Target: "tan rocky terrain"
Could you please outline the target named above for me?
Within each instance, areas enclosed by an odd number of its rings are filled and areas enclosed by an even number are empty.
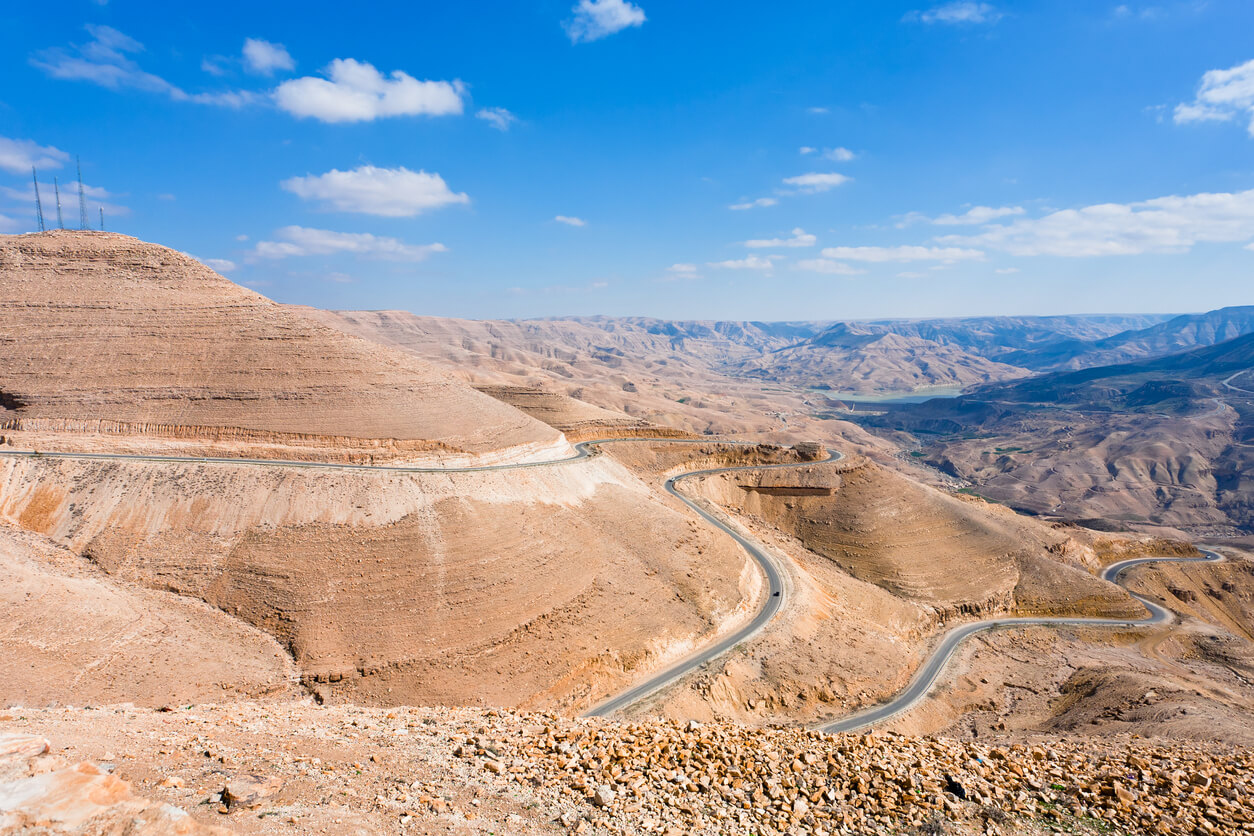
[[[858,455],[835,464],[802,466],[797,469],[727,473],[684,480],[681,490],[729,513],[730,518],[778,554],[789,575],[789,608],[762,634],[704,668],[700,674],[641,703],[632,716],[660,713],[677,718],[734,718],[744,723],[813,723],[883,701],[903,687],[926,656],[935,637],[954,624],[999,613],[1138,617],[1143,608],[1118,588],[1093,577],[1111,549],[1082,530],[1043,525],[997,506],[927,488]],[[681,464],[682,451],[663,442],[616,444],[613,455],[644,476],[656,480],[693,468],[771,460],[749,457],[753,447],[720,462],[696,448],[693,459]],[[1141,552],[1158,550],[1158,544],[1144,544]]]
[[[61,702],[71,704],[132,702],[144,705],[263,696],[300,696],[296,668],[276,639],[201,602],[114,578],[82,557],[39,536],[7,525],[0,527],[0,568],[6,581],[0,587],[0,642],[5,658],[4,702],[38,705]]]
[[[582,707],[750,615],[762,583],[739,548],[697,523],[607,456],[520,470],[418,473],[273,464],[65,458],[50,454],[0,457],[0,517],[7,564],[22,582],[6,591],[14,629],[4,632],[4,649],[24,663],[6,684],[5,701],[121,699],[150,705],[229,692],[253,696],[287,687],[294,678],[324,700]],[[340,460],[353,449],[368,459],[424,459],[436,446],[443,462],[478,463],[568,457],[572,448],[557,430],[411,357],[317,325],[217,276],[185,256],[122,236],[60,232],[3,238],[5,362],[0,364],[9,425],[1,451],[27,448],[180,454],[253,455]],[[179,642],[210,659],[159,681]],[[87,641],[56,619],[67,611],[96,627]],[[69,682],[48,679],[47,667],[78,670]],[[24,605],[38,594],[45,608],[28,613]]]
[[[1157,527],[1183,532],[1186,536],[1233,535],[1254,526],[1254,483],[1250,479],[1254,448],[1249,446],[1254,420],[1254,394],[1242,388],[1243,377],[1254,364],[1254,334],[1209,347],[1149,361],[1039,377],[1007,386],[987,387],[957,399],[903,407],[867,421],[877,427],[911,433],[903,442],[920,445],[919,456],[950,474],[970,481],[979,492],[1032,513],[1090,521],[1105,527]]]
[[[594,834],[931,833],[976,834],[1113,833],[1240,833],[1254,830],[1251,751],[1226,745],[1153,742],[1125,736],[1103,742],[1038,738],[1004,743],[893,735],[825,735],[794,729],[756,730],[725,723],[571,721],[554,715],[461,709],[381,709],[244,702],[230,705],[197,705],[164,712],[133,708],[25,709],[4,715],[3,728],[52,740],[56,759],[115,759],[117,775],[160,804],[189,810],[197,823],[243,833],[569,833]],[[232,788],[253,788],[244,803],[232,803]],[[42,754],[27,769],[47,769]],[[0,816],[6,786],[0,783]]]
[[[242,290],[187,257],[120,236],[74,232],[0,239],[0,832],[196,833],[220,824],[238,832],[1035,833],[1252,832],[1248,716],[1254,710],[1254,581],[1245,552],[1228,547],[1229,563],[1141,568],[1130,583],[1177,612],[1175,622],[1120,630],[1081,627],[1000,631],[966,643],[926,699],[887,724],[911,735],[825,735],[804,729],[896,695],[951,626],[1006,613],[1140,618],[1144,609],[1119,586],[1096,577],[1103,566],[1135,554],[1193,553],[1187,542],[1107,536],[919,482],[889,441],[833,418],[831,398],[734,372],[767,353],[787,355],[819,329],[816,324],[664,323],[655,320],[561,320],[489,324],[378,314],[301,313]],[[745,551],[662,488],[668,478],[700,468],[785,466],[700,475],[679,482],[683,494],[765,548],[783,575],[782,609],[759,633],[625,711],[630,721],[578,720],[572,716],[749,623],[771,599],[769,583]],[[912,356],[879,355],[865,380],[904,380],[932,352],[945,360],[933,374],[1018,374],[967,350],[922,337],[875,336],[886,351],[902,339],[940,346]],[[1199,433],[1237,438],[1223,399],[1210,417],[1180,411],[1181,389],[1142,391],[1137,405],[1198,421]],[[808,432],[846,456],[822,462],[822,445],[734,444],[669,438],[732,430],[761,442],[796,441]],[[422,471],[341,466],[348,463],[511,464],[503,469]],[[594,456],[526,467],[570,456],[571,441],[596,437],[654,437],[605,445]]]
[[[788,345],[818,327],[782,324],[780,334],[762,332],[751,323],[675,323],[653,320],[591,318],[563,320],[478,321],[419,316],[404,312],[322,311],[304,308],[295,310],[346,332],[407,351],[492,393],[503,395],[521,389],[570,398],[640,422],[698,434],[734,434],[740,437],[787,442],[824,434],[825,426],[835,423],[821,417],[836,405],[821,395],[800,392],[792,388],[729,375],[722,367],[748,360],[767,348]],[[506,400],[526,408],[516,397]]]
[[[768,381],[854,394],[903,393],[941,389],[960,390],[971,385],[1019,378],[1030,374],[1026,370],[991,360],[959,347],[940,343],[920,337],[887,332],[861,323],[842,323],[796,346],[770,352],[739,367],[742,373]]]
[[[0,300],[0,390],[3,394],[0,428],[22,431],[157,437],[224,446],[273,445],[320,449],[337,456],[358,451],[377,457],[496,459],[547,454],[564,447],[562,437],[549,427],[478,392],[414,357],[325,328],[221,277],[187,255],[114,233],[56,231],[22,236],[0,236],[0,271],[5,291]]]

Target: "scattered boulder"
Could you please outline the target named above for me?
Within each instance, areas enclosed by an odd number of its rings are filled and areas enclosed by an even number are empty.
[[[260,806],[263,801],[277,793],[283,786],[282,780],[277,777],[268,777],[246,772],[231,779],[221,793],[223,802],[229,808],[253,809]]]

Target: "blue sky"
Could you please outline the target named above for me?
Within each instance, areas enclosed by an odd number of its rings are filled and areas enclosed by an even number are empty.
[[[46,217],[53,218],[51,178],[74,181],[74,155],[80,155],[94,224],[103,204],[106,227],[192,253],[235,280],[281,301],[335,308],[390,308],[473,318],[600,314],[715,319],[819,319],[1125,311],[1192,311],[1254,301],[1254,4],[1244,0],[1129,2],[677,2],[610,0],[371,4],[368,14],[321,2],[194,5],[67,0],[56,7],[10,6],[0,38],[0,233],[33,229],[29,164],[38,163]],[[67,226],[79,223],[74,186],[63,191]]]

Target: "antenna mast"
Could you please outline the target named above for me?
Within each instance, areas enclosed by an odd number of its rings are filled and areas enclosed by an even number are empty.
[[[46,231],[44,218],[43,216],[36,169],[32,165],[32,175],[34,186],[38,225],[40,233]]]
[[[89,227],[88,214],[85,200],[84,187],[81,172],[81,159],[76,155],[76,161],[78,181],[78,191],[80,214],[80,230],[87,230]]]
[[[104,222],[103,207],[98,207],[100,215],[100,231],[104,231]]]
[[[59,185],[58,180],[54,175],[54,191],[56,202],[58,229],[64,229],[62,214],[62,208],[59,196]]]

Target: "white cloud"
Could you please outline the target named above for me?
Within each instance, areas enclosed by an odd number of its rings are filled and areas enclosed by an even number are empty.
[[[744,258],[707,263],[709,267],[725,269],[772,271],[775,261],[783,257],[776,255],[771,255],[763,257],[756,255],[751,255]]]
[[[903,216],[895,226],[900,230],[917,223],[924,223],[945,226],[982,225],[1004,217],[1024,215],[1026,211],[1021,207],[997,207],[975,206],[961,214],[943,214],[934,218],[919,212],[910,212]]]
[[[103,188],[84,183],[83,191],[88,203],[90,225],[95,226],[97,209],[103,208],[108,215],[126,215],[131,212],[128,207],[112,202],[118,198],[125,196],[112,193]],[[79,223],[77,199],[78,182],[61,180],[60,191],[64,216],[68,228],[77,228]],[[51,226],[55,221],[55,194],[53,182],[49,179],[42,179],[40,185],[40,193],[44,208],[46,222]],[[30,184],[18,188],[0,187],[0,193],[24,204],[33,206],[35,197],[34,186]]]
[[[574,16],[562,24],[573,43],[591,42],[609,36],[626,28],[641,26],[647,19],[641,8],[625,0],[580,0],[572,9]]]
[[[989,3],[958,0],[933,7],[925,11],[911,11],[903,18],[908,21],[916,21],[930,24],[934,23],[953,24],[972,24],[995,23],[1003,17],[1002,13]]]
[[[444,252],[448,250],[443,244],[413,245],[404,243],[394,238],[377,236],[367,233],[346,233],[295,226],[287,226],[275,232],[280,241],[259,241],[253,252],[255,257],[269,259],[321,255],[351,254],[384,260],[416,262],[424,260],[433,253]]]
[[[203,258],[196,258],[203,264],[218,273],[223,273],[235,271],[239,267],[236,263],[227,259]]]
[[[1019,268],[1010,267],[1012,268],[999,268],[995,270],[995,273],[1001,275],[1009,275],[1016,274],[1020,272]]]
[[[782,181],[787,185],[795,187],[797,192],[807,194],[826,192],[850,180],[847,176],[837,173],[808,173],[802,175],[786,178]]]
[[[23,231],[24,224],[16,219],[0,214],[0,232],[7,233],[14,233]]]
[[[944,263],[984,259],[984,253],[978,250],[953,247],[898,246],[892,247],[861,246],[863,247],[837,247],[825,248],[821,251],[824,258],[878,263],[895,262],[938,261]]]
[[[517,121],[517,117],[507,109],[498,107],[483,108],[475,113],[476,118],[487,121],[493,127],[501,131],[508,131],[512,124]]]
[[[774,206],[778,204],[778,199],[770,197],[764,197],[730,205],[728,208],[732,210],[742,211],[757,208]]]
[[[1171,196],[1126,204],[1105,204],[1053,212],[1041,218],[1017,220],[1010,224],[993,226],[974,236],[946,236],[936,240],[945,243],[984,247],[1024,256],[1047,255],[1071,257],[1187,252],[1197,243],[1245,242],[1254,237],[1254,190],[1235,193],[1206,193],[1189,196]]]
[[[244,43],[242,53],[245,67],[251,72],[268,76],[273,75],[276,70],[292,70],[296,67],[294,60],[283,45],[269,42],[261,39],[247,38]]]
[[[228,91],[192,94],[156,75],[146,72],[128,55],[143,51],[143,45],[112,27],[90,24],[85,27],[92,39],[86,44],[73,44],[69,49],[55,48],[39,51],[31,60],[32,64],[56,79],[90,82],[111,89],[131,88],[164,94],[176,101],[186,101],[237,108],[258,101],[256,94],[246,91]]]
[[[362,166],[349,171],[332,170],[323,174],[289,178],[280,183],[282,188],[304,199],[322,201],[328,209],[390,217],[410,217],[448,205],[470,203],[466,193],[453,193],[439,174],[422,171],[415,172],[403,167],[392,169]]]
[[[823,106],[813,106],[807,108],[807,113],[818,115],[826,114],[830,112],[830,108]]]
[[[998,207],[974,206],[962,215],[945,214],[931,220],[933,224],[945,226],[964,225],[982,225],[1003,217],[1018,216],[1025,214],[1025,210],[1021,207],[1014,206]]]
[[[855,159],[856,154],[848,149],[843,147],[824,149],[821,156],[826,159],[839,162],[847,162]],[[802,146],[799,150],[799,154],[806,155],[817,153],[820,149],[810,146]]]
[[[1204,74],[1194,101],[1178,105],[1174,111],[1174,119],[1177,124],[1205,121],[1230,121],[1239,116],[1250,119],[1248,131],[1254,137],[1254,59],[1226,70],[1211,70]]]
[[[867,272],[843,262],[825,258],[800,260],[794,265],[795,269],[831,275],[842,275],[847,276],[862,275]]]
[[[32,167],[47,168],[59,168],[69,160],[69,154],[51,146],[41,146],[30,140],[22,140],[0,137],[0,169],[21,175],[29,175]]]
[[[803,228],[794,228],[792,232],[792,238],[757,239],[745,241],[744,246],[751,248],[793,248],[814,246],[818,240],[815,235],[806,233]]]
[[[697,274],[699,270],[696,264],[688,263],[676,263],[668,267],[667,271],[675,274],[689,276]]]
[[[583,227],[587,225],[586,221],[578,217],[561,215],[558,215],[553,219],[557,222],[571,226],[578,227]]]
[[[1245,245],[1244,249],[1252,251],[1254,251],[1254,243],[1250,243],[1250,244]]]
[[[324,69],[328,78],[305,77],[284,81],[274,92],[274,100],[281,109],[299,118],[310,117],[327,123],[370,121],[378,118],[420,115],[438,116],[462,113],[464,85],[459,81],[420,81],[399,70],[386,77],[371,64],[350,59],[335,59]]]
[[[897,278],[910,279],[918,279],[925,278],[927,274],[910,271],[904,271],[897,274]]]

